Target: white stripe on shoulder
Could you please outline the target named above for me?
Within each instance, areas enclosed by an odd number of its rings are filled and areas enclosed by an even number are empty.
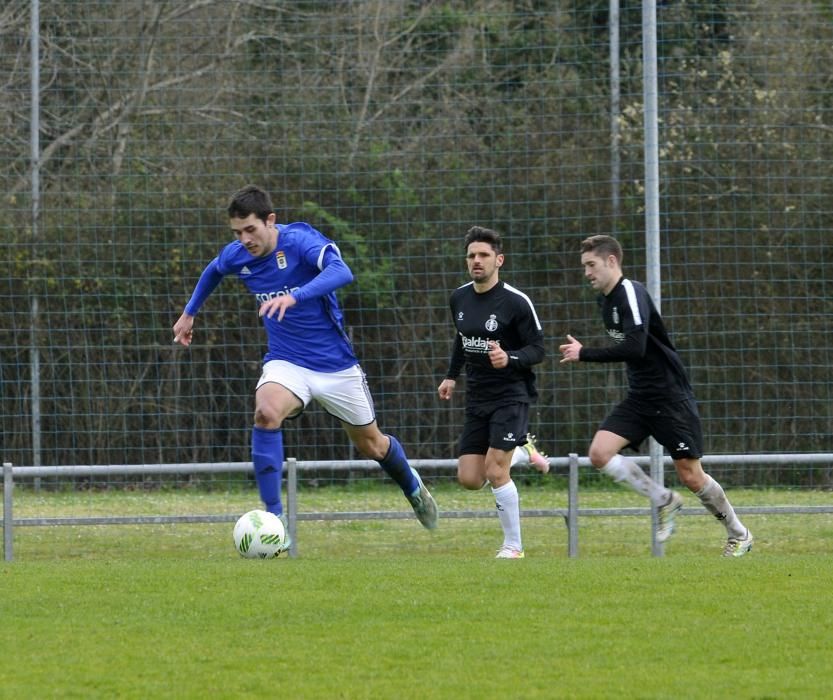
[[[504,283],[504,287],[506,290],[516,294],[526,301],[535,320],[536,326],[539,331],[543,329],[531,299],[527,295],[509,284]]]
[[[319,270],[322,270],[323,258],[325,253],[328,248],[332,248],[339,258],[341,257],[340,250],[334,242],[329,242],[321,248],[317,261],[317,266]]]
[[[470,281],[458,287],[457,289],[463,289],[467,287],[473,286],[474,282],[472,281]]]
[[[636,291],[632,282],[628,279],[623,279],[622,285],[625,290],[629,306],[634,320],[634,324],[637,326],[643,325],[636,295]]]

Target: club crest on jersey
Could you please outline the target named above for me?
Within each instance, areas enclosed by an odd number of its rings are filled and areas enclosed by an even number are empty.
[[[497,322],[495,314],[491,314],[489,318],[485,323],[485,327],[489,332],[493,332],[497,330],[498,326],[498,322]]]
[[[619,318],[618,308],[614,306],[612,310],[612,319],[615,324],[618,324],[620,319]]]
[[[287,263],[284,251],[277,251],[275,256],[277,264],[279,269],[287,269]]]

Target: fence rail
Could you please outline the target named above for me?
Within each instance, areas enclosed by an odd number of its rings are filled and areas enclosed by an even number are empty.
[[[237,518],[234,514],[116,516],[33,518],[13,519],[13,495],[15,478],[114,476],[120,475],[175,474],[253,472],[252,462],[136,465],[84,465],[40,467],[15,466],[7,462],[3,464],[4,490],[4,554],[6,562],[13,560],[13,530],[18,526],[118,525],[231,522]],[[314,521],[404,519],[412,516],[402,511],[300,512],[298,506],[298,474],[322,469],[352,471],[378,469],[378,463],[371,460],[321,460],[299,461],[291,457],[285,464],[287,483],[287,516],[292,543],[290,557],[298,556],[297,521]],[[651,508],[579,508],[579,469],[592,466],[588,458],[572,453],[565,458],[550,457],[551,473],[566,469],[568,477],[567,508],[521,510],[522,517],[551,517],[564,519],[567,531],[567,551],[570,558],[578,557],[578,518],[590,516],[642,516],[651,514]],[[803,463],[808,464],[833,463],[833,453],[795,454],[713,455],[703,457],[704,466],[746,463],[763,464]],[[832,504],[828,506],[757,506],[735,507],[739,514],[810,514],[833,513]],[[456,460],[438,459],[411,460],[416,469],[456,469]],[[495,516],[492,510],[443,511],[443,518],[482,518]],[[704,508],[683,508],[682,513],[688,515],[708,514]],[[641,456],[634,459],[643,466],[650,464],[650,457]],[[663,467],[673,464],[669,456],[663,458]],[[663,550],[654,546],[653,553],[661,555]]]

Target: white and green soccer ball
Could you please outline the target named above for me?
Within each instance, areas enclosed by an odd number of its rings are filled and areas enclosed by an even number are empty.
[[[283,523],[279,517],[269,512],[261,510],[253,510],[244,514],[237,520],[233,532],[234,544],[239,554],[246,558],[259,558],[263,559],[277,557],[287,549],[287,534]]]

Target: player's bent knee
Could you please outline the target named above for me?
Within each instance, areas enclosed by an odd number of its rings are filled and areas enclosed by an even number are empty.
[[[487,482],[482,477],[478,478],[469,476],[465,476],[458,474],[457,480],[462,487],[468,490],[480,490]]]
[[[480,470],[464,469],[458,469],[457,476],[458,483],[464,488],[468,490],[479,490],[483,488],[486,483],[488,483],[484,475]]]
[[[592,446],[588,452],[588,457],[591,463],[595,468],[601,470],[617,455],[612,455],[607,451],[597,449]]]
[[[282,418],[276,414],[270,411],[266,411],[258,408],[255,412],[254,417],[254,425],[259,428],[274,430],[280,428],[282,424]]]

